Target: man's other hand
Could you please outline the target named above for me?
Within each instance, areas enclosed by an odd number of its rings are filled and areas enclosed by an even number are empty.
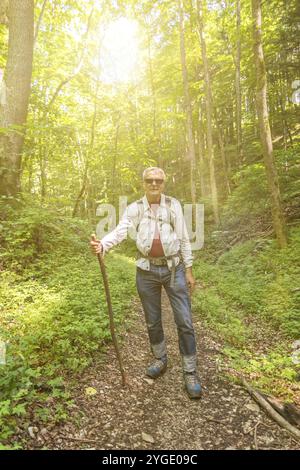
[[[186,280],[191,293],[194,291],[195,287],[195,279],[192,272],[192,268],[186,268]]]

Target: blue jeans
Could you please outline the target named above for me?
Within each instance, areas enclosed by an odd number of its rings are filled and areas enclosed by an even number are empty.
[[[162,324],[161,311],[161,291],[163,286],[169,298],[177,327],[179,343],[179,348],[182,358],[183,370],[187,372],[192,372],[196,370],[196,342],[191,313],[191,305],[189,293],[185,275],[185,268],[182,262],[176,267],[175,278],[175,286],[170,288],[171,272],[167,266],[157,266],[150,263],[150,270],[148,271],[137,268],[136,277],[137,288],[142,304],[145,315],[146,321],[152,352],[156,358],[160,358],[166,354],[166,349]]]

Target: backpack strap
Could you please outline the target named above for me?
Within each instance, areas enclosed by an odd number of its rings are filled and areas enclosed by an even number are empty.
[[[170,215],[170,224],[172,228],[173,231],[175,227],[175,221],[174,216],[171,211],[171,208],[172,198],[168,196],[165,196],[165,201],[168,211]],[[139,226],[144,214],[144,206],[143,199],[140,199],[136,201],[136,202],[138,206],[138,222],[136,228],[136,232],[138,232]]]
[[[144,208],[143,199],[139,199],[141,200],[136,201],[138,206],[138,222],[136,228],[136,232],[138,232],[140,223],[143,217],[144,213]]]
[[[172,198],[168,196],[165,196],[165,201],[170,217],[170,224],[172,228],[173,231],[175,227],[175,223],[174,214],[172,214],[171,208]]]

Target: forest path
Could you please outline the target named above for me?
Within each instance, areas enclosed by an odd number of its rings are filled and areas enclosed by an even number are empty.
[[[103,361],[86,370],[79,381],[75,391],[74,419],[39,434],[38,442],[32,442],[28,448],[67,449],[178,449],[182,450],[195,449],[297,449],[297,444],[290,435],[266,416],[252,400],[245,390],[222,377],[218,367],[219,345],[207,335],[198,319],[194,315],[198,349],[199,372],[203,386],[203,397],[199,400],[190,400],[184,391],[180,357],[178,350],[177,333],[168,299],[163,294],[164,325],[168,348],[169,363],[167,371],[163,376],[154,381],[145,376],[145,369],[151,358],[142,308],[138,300],[133,302],[134,318],[132,326],[124,339],[122,347],[122,356],[131,387],[122,388],[120,375],[113,348],[109,349]],[[94,395],[88,396],[85,391],[88,386],[98,391]],[[78,412],[83,413],[80,422],[75,423]]]

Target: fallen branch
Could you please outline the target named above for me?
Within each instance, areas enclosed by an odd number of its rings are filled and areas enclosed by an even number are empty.
[[[212,422],[214,422],[220,424],[226,425],[230,422],[223,420],[217,420],[219,419],[205,417],[206,420]]]
[[[266,394],[260,393],[265,400],[282,416],[291,424],[296,426],[300,425],[300,411],[297,407],[292,404],[288,403],[283,403],[281,402],[277,399],[273,397]]]
[[[260,423],[261,425],[261,423],[262,422],[258,421],[255,426],[254,431],[254,437],[255,449],[258,450],[257,434],[257,429]]]
[[[274,409],[268,402],[268,401],[263,398],[261,394],[253,389],[247,382],[244,378],[241,378],[241,382],[248,392],[256,401],[268,414],[268,415],[282,427],[286,429],[289,433],[295,437],[300,440],[300,431],[293,426],[276,411]]]

